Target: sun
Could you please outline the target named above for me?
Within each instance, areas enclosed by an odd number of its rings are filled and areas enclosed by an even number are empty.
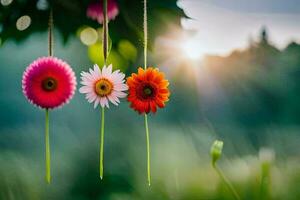
[[[205,53],[202,46],[201,45],[200,41],[196,39],[189,39],[182,41],[181,47],[185,57],[192,60],[200,60],[204,57]]]

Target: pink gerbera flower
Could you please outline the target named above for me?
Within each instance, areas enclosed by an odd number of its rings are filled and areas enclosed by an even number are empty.
[[[85,93],[87,99],[90,103],[94,102],[94,108],[96,108],[99,103],[102,108],[106,107],[109,108],[109,101],[117,106],[119,102],[120,104],[119,98],[123,98],[127,95],[124,91],[128,90],[128,86],[124,82],[125,74],[121,73],[120,70],[112,71],[112,65],[107,66],[109,67],[104,66],[101,71],[98,65],[94,65],[94,69],[90,69],[89,72],[82,72],[81,77],[83,86],[79,90],[80,93]]]
[[[103,5],[102,1],[97,1],[97,2],[89,4],[88,8],[87,9],[87,17],[92,18],[90,19],[97,20],[101,25],[103,22]],[[119,12],[118,4],[117,4],[116,0],[108,0],[107,5],[107,12],[108,20],[110,20],[115,19]]]
[[[36,60],[28,66],[23,75],[22,84],[23,92],[26,97],[30,102],[39,107],[47,109],[53,109],[59,107],[68,102],[73,96],[75,92],[76,88],[76,78],[74,73],[70,66],[65,62],[57,58],[53,57],[43,57]]]

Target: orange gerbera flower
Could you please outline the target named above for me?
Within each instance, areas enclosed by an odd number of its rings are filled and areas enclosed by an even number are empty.
[[[161,108],[165,107],[165,103],[169,100],[170,93],[168,87],[169,83],[168,80],[164,79],[164,73],[160,72],[157,68],[155,69],[151,67],[145,70],[141,68],[138,69],[138,74],[134,73],[129,77],[127,79],[127,83],[129,90],[128,101],[132,104],[129,106],[140,113],[140,114],[152,112],[155,113],[157,109],[157,106]]]

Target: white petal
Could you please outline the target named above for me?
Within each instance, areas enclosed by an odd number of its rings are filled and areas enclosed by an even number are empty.
[[[118,69],[116,70],[112,73],[112,75],[120,73],[120,70]]]
[[[94,103],[94,110],[98,105],[100,100],[98,99],[100,98],[96,98],[95,102]]]
[[[121,73],[117,73],[119,74],[113,74],[111,77],[114,83],[116,84],[120,84],[125,82],[124,77],[125,79],[125,74]]]
[[[117,101],[115,102],[120,103],[120,101],[118,97],[116,96],[114,92],[111,92],[113,93],[109,96],[113,99],[115,100],[113,101]]]
[[[108,109],[109,107],[109,102],[107,98],[105,98],[105,104]]]
[[[105,103],[106,97],[101,97],[100,100],[100,104],[102,108],[105,107]]]
[[[102,75],[103,77],[107,77],[107,67],[104,65],[102,69]]]
[[[89,68],[89,74],[93,74],[93,72],[94,72],[92,68]]]
[[[101,77],[101,71],[98,65],[96,63],[94,66],[94,72],[96,73],[98,78]]]
[[[94,89],[89,86],[82,86],[79,90],[80,93],[89,93],[93,91],[93,90]]]
[[[127,96],[127,94],[123,92],[119,91],[113,91],[113,93],[116,97],[121,98],[123,98]]]
[[[87,80],[92,81],[94,80],[92,75],[86,72],[82,72],[81,75],[81,79],[84,81],[89,81]]]
[[[91,103],[96,100],[98,96],[93,93],[89,93],[86,95],[86,99],[87,99],[89,103]]]
[[[111,63],[108,67],[104,66],[103,65],[102,71],[102,75],[106,78],[111,79],[112,70],[112,66]]]
[[[88,102],[91,103],[96,99],[91,98],[93,97],[88,98],[90,97],[86,97]]]
[[[113,104],[117,106],[118,104],[115,100],[112,95],[109,95],[108,98]]]
[[[128,90],[128,86],[127,85],[122,83],[123,84],[120,84],[114,85],[114,90],[119,91],[124,91]]]
[[[92,71],[94,72],[91,74],[93,78],[94,82],[95,81],[99,80],[100,76],[99,75],[96,71]]]
[[[96,71],[94,71],[91,67],[89,70],[89,73],[87,73],[86,77],[88,77],[88,80],[93,81],[97,81],[99,78],[98,73],[97,75]]]
[[[94,85],[94,81],[86,80],[84,80],[80,82],[81,84],[87,86],[91,86],[91,87]]]
[[[110,64],[107,69],[107,73],[110,74],[112,74],[112,66],[113,68],[112,64]]]

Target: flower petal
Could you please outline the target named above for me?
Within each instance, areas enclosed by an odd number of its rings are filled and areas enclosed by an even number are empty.
[[[97,97],[94,103],[94,109],[96,109],[100,102],[100,99],[98,98]]]
[[[113,93],[116,97],[121,98],[123,98],[127,96],[127,94],[123,92],[117,91],[113,91]]]
[[[96,63],[94,66],[94,72],[96,73],[97,77],[97,78],[101,77],[101,71],[98,65]]]
[[[124,91],[128,90],[128,86],[125,84],[116,84],[118,85],[114,85],[114,90],[119,91]]]
[[[116,101],[111,94],[110,96],[109,94],[108,98],[114,105],[118,106],[118,102],[116,102]]]
[[[79,90],[80,93],[89,93],[93,91],[93,90],[94,89],[89,86],[82,86]]]
[[[168,80],[164,79],[164,74],[156,68],[152,68],[150,67],[145,70],[141,68],[138,69],[138,73],[134,73],[129,77],[127,79],[128,90],[129,92],[127,99],[130,103],[131,108],[140,113],[140,114],[145,113],[153,112],[154,114],[157,110],[157,107],[161,108],[165,107],[165,103],[169,100],[170,92],[168,88],[169,83]],[[145,85],[151,89],[151,94],[145,94]],[[117,83],[114,90],[121,88]],[[117,96],[120,94],[116,92]]]
[[[101,97],[100,100],[100,104],[102,108],[104,108],[106,103],[106,97]]]

